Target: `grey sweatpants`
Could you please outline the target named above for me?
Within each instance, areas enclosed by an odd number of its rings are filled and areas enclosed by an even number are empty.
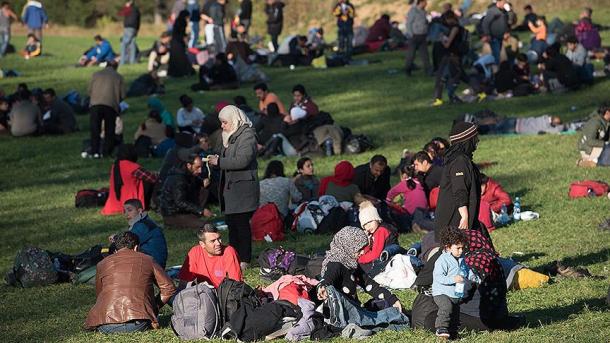
[[[438,307],[437,318],[436,316],[435,327],[436,329],[441,328],[445,328],[450,330],[448,331],[457,331],[458,324],[455,319],[459,318],[459,298],[451,298],[445,295],[439,295],[433,297],[434,301]],[[453,327],[449,326],[453,323]]]

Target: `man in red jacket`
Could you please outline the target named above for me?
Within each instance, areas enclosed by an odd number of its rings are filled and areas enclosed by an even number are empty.
[[[502,205],[506,205],[508,212],[512,212],[512,201],[510,196],[502,187],[499,183],[484,174],[481,174],[481,182],[482,194],[481,199],[487,201],[490,205],[491,210],[496,213],[500,213],[501,211]]]

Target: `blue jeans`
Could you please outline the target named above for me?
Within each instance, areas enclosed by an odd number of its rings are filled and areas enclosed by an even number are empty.
[[[139,332],[145,331],[150,329],[151,325],[150,321],[146,320],[137,320],[118,324],[109,324],[101,325],[97,327],[97,331],[104,334],[124,333]]]
[[[200,27],[200,23],[198,20],[197,22],[191,21],[191,33],[188,45],[189,48],[196,47],[199,41]]]
[[[8,32],[0,32],[0,57],[4,56],[5,53],[7,48],[10,41],[10,32],[6,31]]]
[[[498,66],[500,63],[500,59],[502,44],[502,39],[495,38],[491,38],[489,44],[490,42],[490,45],[495,62]]]
[[[326,290],[328,294],[328,298],[325,303],[328,307],[330,311],[330,318],[328,323],[336,327],[343,328],[352,323],[357,325],[363,328],[372,329],[384,327],[397,331],[409,328],[409,320],[407,316],[400,312],[396,308],[391,307],[375,312],[369,311],[363,308],[354,301],[346,297],[335,289],[333,286],[326,286]]]
[[[136,59],[136,41],[135,41],[137,33],[136,29],[126,27],[128,28],[124,28],[124,32],[121,43],[121,48],[120,65],[127,64],[131,64],[135,63]]]

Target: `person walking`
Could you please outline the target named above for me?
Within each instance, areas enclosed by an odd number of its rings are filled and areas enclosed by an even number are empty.
[[[479,169],[473,161],[473,154],[476,150],[479,141],[478,134],[478,127],[474,124],[466,122],[458,122],[453,125],[450,135],[451,146],[446,153],[441,179],[440,190],[437,207],[435,213],[435,233],[437,241],[439,241],[440,233],[450,227],[457,227],[463,230],[480,230],[480,225],[478,220],[481,197],[481,183]]]
[[[407,76],[410,76],[414,66],[414,61],[416,52],[419,52],[425,74],[431,73],[427,43],[428,27],[428,23],[425,9],[427,5],[427,0],[417,0],[416,4],[412,6],[408,13],[407,20],[407,36],[409,37],[409,41],[407,45],[406,60],[406,72]]]
[[[504,0],[499,0],[489,7],[482,22],[482,28],[483,32],[482,39],[485,42],[489,42],[496,65],[500,65],[500,58],[504,34],[509,30],[508,17],[507,13],[504,8],[504,7],[507,2]]]
[[[254,212],[259,207],[260,190],[257,169],[257,143],[255,130],[243,111],[232,105],[228,105],[221,110],[219,114],[222,130],[222,147],[220,155],[209,156],[209,165],[218,167],[221,171],[220,192],[221,208],[225,216],[229,232],[229,244],[237,250],[241,263],[242,270],[247,268],[251,260],[252,250],[250,220]]]
[[[354,6],[347,0],[339,0],[333,10],[333,14],[337,19],[338,35],[339,51],[344,54],[345,59],[349,61],[351,59],[353,44],[353,38],[354,34],[353,29],[354,19],[356,15]]]
[[[120,65],[136,63],[136,39],[140,26],[140,13],[139,9],[136,5],[134,0],[129,0],[119,13],[119,16],[123,16],[124,20],[123,24],[124,30],[121,42]]]
[[[190,15],[189,19],[191,28],[190,38],[188,43],[188,47],[192,48],[197,46],[199,41],[200,28],[201,12],[198,0],[188,0],[186,9]]]
[[[279,48],[278,38],[282,32],[283,24],[283,9],[286,5],[284,3],[278,0],[266,0],[265,11],[267,15],[267,22],[266,20],[268,34],[271,36],[271,42],[274,49],[274,53],[277,53]]]
[[[101,142],[100,135],[102,122],[104,122],[104,147],[102,151],[103,155],[108,156],[113,152],[115,141],[115,127],[116,119],[120,112],[120,102],[124,99],[126,95],[124,78],[117,72],[118,66],[115,61],[110,61],[105,68],[93,74],[90,81],[88,91],[90,98],[90,134],[92,153],[92,158],[100,158],[100,146]]]

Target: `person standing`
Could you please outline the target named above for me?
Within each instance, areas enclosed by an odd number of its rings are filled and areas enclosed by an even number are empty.
[[[500,56],[502,47],[502,43],[504,35],[509,29],[508,20],[508,16],[504,8],[506,1],[504,0],[499,0],[490,6],[484,18],[483,17],[482,28],[483,32],[482,39],[484,41],[489,42],[496,65],[500,65]]]
[[[251,123],[242,110],[232,105],[228,105],[221,110],[219,114],[222,130],[222,147],[220,155],[209,156],[209,165],[218,167],[221,171],[220,191],[221,197],[221,208],[224,213],[228,227],[230,245],[237,250],[241,263],[242,270],[247,268],[251,260],[252,250],[250,220],[254,212],[259,207],[260,190],[257,169],[257,146],[256,135]]]
[[[354,31],[353,30],[354,19],[356,15],[354,6],[347,0],[340,0],[335,6],[333,10],[333,14],[337,19],[338,35],[339,51],[344,54],[345,60],[351,60]]]
[[[468,122],[458,122],[453,125],[450,135],[450,141],[451,145],[446,154],[441,180],[439,197],[435,215],[435,234],[438,242],[440,233],[450,227],[457,227],[463,230],[479,230],[480,225],[478,220],[481,196],[481,184],[479,168],[473,162],[473,154],[476,150],[479,141],[478,136],[478,129],[476,125]]]
[[[123,16],[124,20],[123,24],[124,30],[123,36],[121,42],[121,46],[120,65],[136,63],[136,39],[140,26],[140,13],[139,9],[136,5],[134,0],[129,0],[119,13],[119,16]]]
[[[278,38],[282,32],[283,26],[283,9],[285,6],[285,4],[279,0],[266,0],[265,11],[267,15],[267,22],[266,20],[268,34],[271,36],[271,42],[273,46],[275,54],[279,48]]]
[[[252,21],[251,19],[252,17],[252,9],[253,7],[252,0],[239,0],[240,4],[240,6],[239,11],[237,15],[238,21],[238,25],[243,25],[245,30],[246,35],[247,34],[251,25]]]
[[[16,15],[12,10],[8,2],[5,1],[0,4],[0,58],[5,55],[8,46],[10,41],[11,33],[11,26],[12,20],[18,21],[18,17]]]
[[[186,35],[187,20],[189,16],[189,12],[183,9],[175,20],[171,34],[169,63],[168,68],[168,75],[171,77],[178,77],[189,76],[195,73],[187,56]]]
[[[190,48],[196,47],[199,41],[200,26],[201,14],[200,8],[198,0],[187,0],[187,6],[186,10],[189,12],[190,16],[191,32],[189,41],[188,46]]]
[[[90,81],[88,91],[90,98],[90,135],[93,158],[100,158],[100,136],[102,120],[104,123],[104,146],[102,153],[107,156],[113,152],[115,140],[115,127],[116,119],[120,112],[120,102],[124,99],[126,95],[124,78],[117,72],[118,64],[114,61],[110,61],[105,68],[93,74]]]
[[[417,0],[416,4],[411,6],[407,18],[407,35],[410,40],[407,45],[406,60],[406,72],[407,76],[410,76],[413,69],[413,64],[415,57],[415,53],[419,51],[425,73],[429,73],[431,72],[427,45],[428,23],[425,9],[427,5],[427,0]]]
[[[207,23],[205,26],[205,31],[206,45],[214,47],[214,55],[225,51],[226,46],[226,42],[224,34],[224,8],[227,0],[210,0],[204,5],[202,17]]]
[[[23,23],[28,27],[28,33],[34,34],[38,41],[42,43],[43,31],[43,26],[48,27],[48,17],[46,12],[43,6],[41,1],[35,1],[31,0],[26,3],[23,9],[21,18]]]

